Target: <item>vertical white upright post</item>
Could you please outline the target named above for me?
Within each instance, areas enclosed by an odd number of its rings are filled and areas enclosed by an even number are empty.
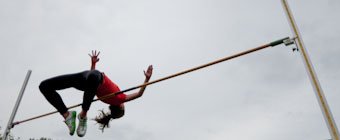
[[[291,13],[289,6],[286,0],[282,0],[282,3],[289,21],[292,30],[294,34],[297,38],[297,45],[299,49],[299,51],[301,55],[310,80],[317,98],[325,120],[327,124],[328,129],[332,138],[332,140],[340,140],[339,137],[339,133],[335,122],[332,115],[331,111],[329,107],[322,89],[317,77],[315,71],[311,62],[308,54],[298,29],[293,16]]]
[[[32,72],[31,70],[28,70],[27,74],[22,87],[21,89],[15,105],[14,107],[11,115],[6,128],[2,138],[2,140],[7,140],[7,138],[10,132],[10,130],[13,126],[13,121],[15,117],[17,110],[19,106],[24,93],[26,87],[29,79]]]

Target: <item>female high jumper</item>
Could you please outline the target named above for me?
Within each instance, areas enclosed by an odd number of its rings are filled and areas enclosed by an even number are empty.
[[[124,103],[133,100],[142,96],[146,87],[146,86],[140,88],[139,92],[134,93],[130,94],[121,93],[110,97],[106,99],[100,99],[102,97],[110,94],[119,92],[120,90],[118,86],[107,77],[104,73],[99,71],[95,69],[96,64],[99,60],[98,55],[99,57],[100,52],[92,51],[92,54],[88,54],[91,58],[91,69],[82,72],[71,74],[63,75],[55,77],[42,81],[39,86],[40,92],[44,95],[48,102],[54,106],[57,110],[64,118],[67,126],[69,130],[70,135],[74,134],[76,127],[76,117],[77,115],[76,111],[69,111],[65,105],[61,97],[56,91],[72,87],[82,91],[84,91],[82,107],[82,111],[78,115],[78,119],[79,121],[77,129],[77,136],[82,137],[86,134],[87,124],[87,113],[94,98],[96,96],[104,103],[109,104],[109,108],[110,112],[105,113],[104,111],[101,111],[100,115],[94,119],[100,124],[100,129],[103,131],[105,127],[109,127],[110,120],[120,118],[124,115],[125,110],[124,107]],[[144,70],[145,79],[144,83],[148,82],[152,76],[153,66],[149,65],[146,72]]]

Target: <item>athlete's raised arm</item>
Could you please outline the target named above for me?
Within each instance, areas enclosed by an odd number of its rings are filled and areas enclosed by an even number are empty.
[[[142,96],[146,87],[147,86],[144,86],[140,88],[139,92],[133,93],[126,96],[125,102],[127,102],[133,100]],[[144,70],[145,79],[144,83],[150,82],[149,81],[152,75],[153,67],[152,65],[149,65],[147,71],[145,72]]]
[[[92,54],[88,54],[91,58],[91,70],[95,70],[96,64],[99,60],[99,57],[98,57],[100,53],[100,51],[98,51],[98,54],[96,50],[93,51],[92,49]]]

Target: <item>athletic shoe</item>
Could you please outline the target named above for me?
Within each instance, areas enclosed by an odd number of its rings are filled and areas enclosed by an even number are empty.
[[[64,121],[69,129],[69,134],[72,135],[74,134],[76,126],[76,111],[69,111],[69,115],[66,117],[65,121]]]
[[[77,134],[79,137],[83,137],[86,133],[87,127],[87,117],[83,118],[80,117],[80,114],[78,114],[78,118],[79,122],[77,130]]]

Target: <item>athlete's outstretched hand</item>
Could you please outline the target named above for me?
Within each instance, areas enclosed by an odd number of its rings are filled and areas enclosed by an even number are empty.
[[[127,102],[133,100],[142,96],[146,88],[146,86],[142,86],[139,91],[139,92],[134,93],[130,94],[127,95],[124,102]],[[152,74],[153,68],[153,66],[151,65],[149,65],[147,70],[145,72],[144,70],[145,79],[144,84],[148,82],[150,79]]]
[[[98,57],[100,53],[100,51],[98,51],[98,54],[96,50],[92,50],[92,54],[90,54],[88,55],[92,58],[91,59],[92,64],[94,64],[98,62],[99,61],[99,57]]]
[[[144,71],[144,74],[147,80],[149,80],[150,79],[152,75],[153,67],[152,65],[149,65],[147,71]]]

